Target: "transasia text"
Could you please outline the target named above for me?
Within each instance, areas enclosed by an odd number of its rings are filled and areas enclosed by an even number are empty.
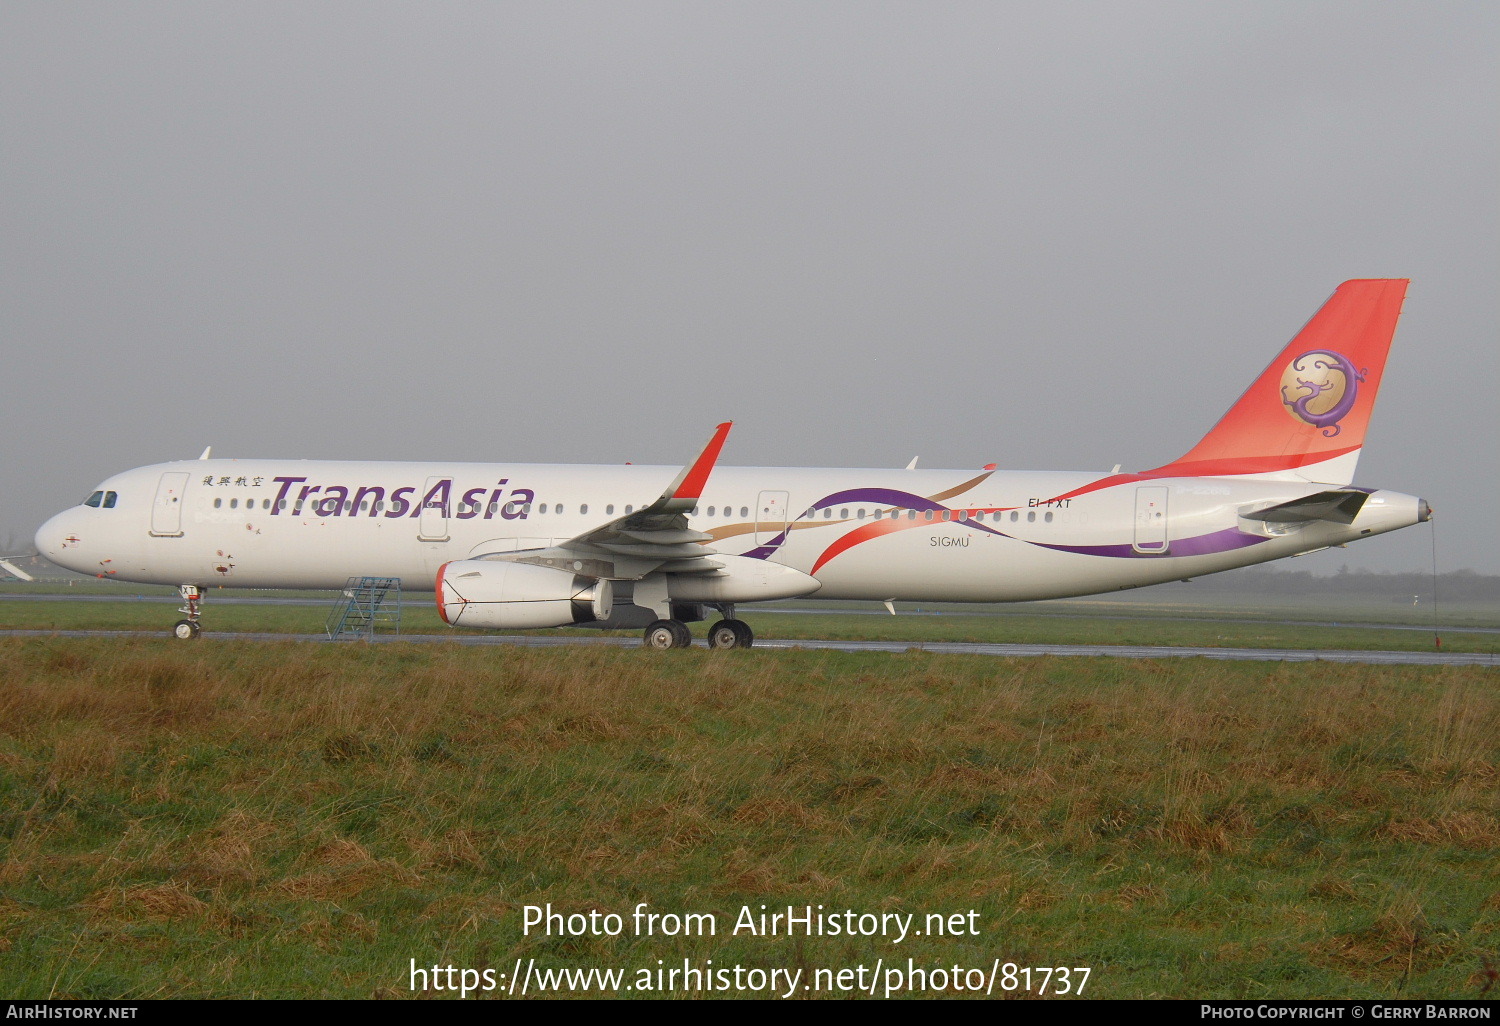
[[[315,515],[320,517],[359,516],[394,518],[417,517],[425,510],[439,511],[444,518],[449,515],[456,489],[452,478],[443,478],[429,484],[419,499],[417,486],[407,485],[388,490],[383,486],[307,485],[307,477],[273,477],[280,487],[271,509],[271,515]],[[456,505],[456,519],[493,519],[496,515],[505,520],[526,520],[536,493],[528,488],[508,488],[509,478],[503,478],[493,484],[474,487],[463,491]]]

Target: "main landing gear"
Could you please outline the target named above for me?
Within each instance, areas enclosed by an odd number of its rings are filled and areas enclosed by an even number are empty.
[[[736,619],[726,619],[718,622],[708,632],[708,643],[711,648],[720,649],[747,648],[753,647],[754,633],[746,622]]]
[[[685,648],[692,645],[692,635],[686,624],[680,621],[668,619],[654,621],[644,630],[643,643],[645,648],[660,649]],[[733,619],[724,619],[715,624],[707,633],[708,647],[716,649],[751,648],[754,638],[753,631],[744,621]]]
[[[186,605],[178,611],[185,614],[188,618],[178,621],[173,628],[173,636],[178,639],[187,640],[197,639],[201,635],[200,615],[201,589],[195,585],[180,585],[179,591]]]

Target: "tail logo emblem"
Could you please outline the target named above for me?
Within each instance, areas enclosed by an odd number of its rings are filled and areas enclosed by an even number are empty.
[[[1367,369],[1355,370],[1348,358],[1330,351],[1314,350],[1298,356],[1288,364],[1282,376],[1280,387],[1282,402],[1290,415],[1299,421],[1321,429],[1324,436],[1333,437],[1341,431],[1339,423],[1354,407],[1359,382],[1365,381]]]

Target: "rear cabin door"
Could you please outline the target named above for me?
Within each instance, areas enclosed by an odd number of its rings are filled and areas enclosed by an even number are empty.
[[[1140,553],[1165,554],[1168,549],[1168,488],[1164,486],[1143,486],[1136,489],[1136,498],[1133,548]]]
[[[160,479],[152,508],[150,534],[159,537],[182,537],[182,509],[186,484],[190,475],[186,472],[165,472]]]

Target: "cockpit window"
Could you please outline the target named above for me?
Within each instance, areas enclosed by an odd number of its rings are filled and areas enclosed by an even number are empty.
[[[115,507],[118,496],[117,492],[113,491],[107,491],[104,496],[103,504],[103,508],[110,509]]]
[[[84,501],[84,505],[96,508],[100,506],[104,496],[104,491],[95,491]]]

